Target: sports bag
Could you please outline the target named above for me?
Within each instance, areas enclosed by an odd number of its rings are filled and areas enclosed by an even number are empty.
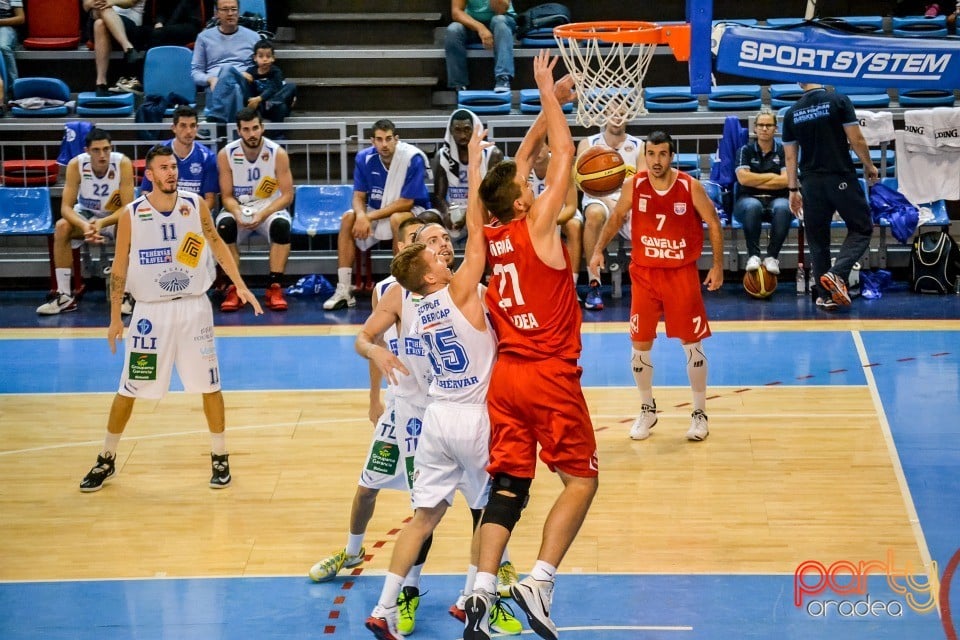
[[[921,233],[914,242],[910,261],[911,287],[915,293],[945,294],[954,290],[956,280],[960,275],[960,249],[950,236],[944,231]]]
[[[545,29],[571,23],[571,12],[565,5],[558,3],[547,3],[535,6],[520,14],[517,20],[518,34],[521,38],[534,29]]]

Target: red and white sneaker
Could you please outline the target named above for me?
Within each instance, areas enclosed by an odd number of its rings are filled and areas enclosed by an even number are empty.
[[[397,630],[398,614],[397,606],[387,608],[377,605],[366,620],[365,625],[374,635],[379,640],[401,640],[401,636]]]
[[[231,285],[227,288],[224,301],[221,304],[220,308],[221,312],[234,312],[240,309],[242,303],[239,298],[235,285]]]
[[[273,283],[266,289],[265,306],[270,309],[276,311],[284,311],[288,309],[288,304],[284,296],[283,288],[277,283]]]

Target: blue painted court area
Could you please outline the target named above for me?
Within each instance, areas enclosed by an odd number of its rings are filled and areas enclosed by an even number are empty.
[[[329,637],[358,639],[372,637],[362,624],[376,602],[383,580],[378,576],[360,576],[345,590],[343,580],[317,585],[304,578],[191,579],[0,584],[0,636],[7,640],[98,640],[102,638],[176,638],[180,640]],[[558,580],[553,609],[562,638],[573,640],[709,640],[842,638],[846,640],[929,639],[943,636],[937,613],[917,614],[878,575],[868,583],[868,595],[840,598],[831,595],[825,616],[817,598],[798,609],[793,602],[793,576],[562,575]],[[446,612],[462,585],[461,576],[424,576],[423,587],[428,591],[421,600],[414,637],[423,640],[454,640],[461,637],[463,626]],[[338,596],[344,596],[343,604],[333,604]]]
[[[847,332],[719,332],[704,343],[711,365],[710,384],[724,386],[740,386],[769,384],[798,385],[822,384],[863,385],[865,380],[851,335]],[[368,364],[353,351],[353,336],[291,337],[218,337],[217,344],[224,390],[320,389],[367,388]],[[0,391],[6,393],[115,392],[123,363],[122,350],[112,355],[105,338],[72,339],[0,340],[0,361],[7,363],[0,375]],[[626,333],[591,333],[583,336],[584,349],[582,360],[584,386],[634,386],[629,364],[630,342]],[[654,345],[655,385],[687,386],[684,352],[678,340],[660,338]],[[178,379],[172,389],[183,390]],[[42,363],[57,363],[45,368]]]

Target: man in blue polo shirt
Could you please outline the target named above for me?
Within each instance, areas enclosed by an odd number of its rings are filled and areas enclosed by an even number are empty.
[[[372,147],[361,150],[357,155],[355,164],[352,209],[343,214],[338,237],[338,281],[335,293],[323,305],[324,310],[335,310],[356,306],[356,301],[351,291],[353,272],[352,267],[357,249],[366,250],[383,240],[393,239],[395,253],[399,223],[431,206],[426,183],[426,155],[413,145],[400,141],[394,123],[383,118],[373,124]]]
[[[216,196],[219,191],[219,177],[215,153],[205,146],[196,142],[198,123],[198,113],[191,107],[182,104],[174,110],[172,130],[175,137],[163,143],[173,149],[178,167],[178,189],[197,194],[204,198],[209,208],[214,209]],[[153,186],[149,178],[145,176],[141,183],[141,192],[149,192],[153,190]]]
[[[868,249],[872,232],[872,220],[869,208],[849,152],[851,147],[862,163],[866,180],[873,185],[879,178],[878,170],[872,162],[851,101],[845,96],[834,91],[827,91],[821,84],[799,83],[805,93],[784,114],[782,138],[787,166],[789,200],[792,213],[803,218],[811,260],[818,306],[828,312],[851,304],[846,285],[852,267]],[[847,234],[834,264],[830,265],[830,223],[835,210],[846,223]]]

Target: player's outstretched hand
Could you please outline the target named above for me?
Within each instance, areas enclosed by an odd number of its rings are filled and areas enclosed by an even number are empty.
[[[474,129],[473,135],[468,143],[468,156],[471,161],[480,161],[482,157],[482,151],[487,148],[494,146],[492,142],[486,140],[487,130],[480,125],[476,125]]]
[[[241,301],[246,304],[247,303],[252,306],[256,315],[262,315],[263,313],[262,307],[257,299],[247,287],[237,287],[236,293]]]
[[[575,82],[573,78],[569,73],[557,81],[556,82],[554,88],[554,92],[561,106],[575,100],[577,96],[575,89]]]
[[[724,274],[723,273],[723,268],[721,264],[714,264],[709,271],[703,283],[709,291],[716,291],[722,287]]]
[[[547,50],[541,49],[538,54],[534,59],[534,75],[538,88],[541,92],[546,91],[552,91],[554,86],[553,70],[557,62],[557,57],[551,57]]]

